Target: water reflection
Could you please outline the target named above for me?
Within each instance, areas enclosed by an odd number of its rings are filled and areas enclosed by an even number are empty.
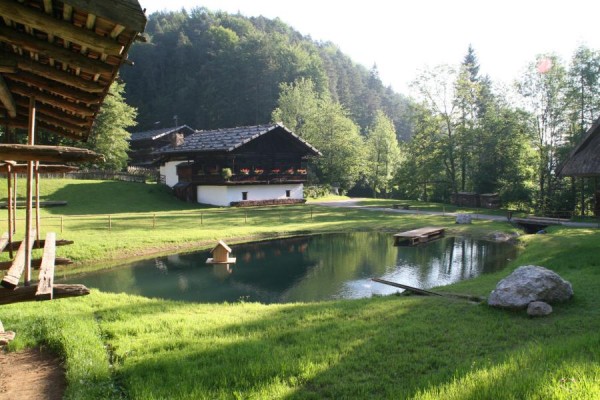
[[[62,282],[76,282],[108,292],[122,292],[148,296],[198,302],[214,302],[246,300],[266,303],[322,300],[337,298],[355,298],[394,293],[400,289],[373,282],[369,278],[377,277],[421,288],[429,288],[471,278],[483,273],[495,271],[504,267],[509,259],[515,256],[515,247],[505,243],[495,243],[461,237],[447,237],[418,247],[393,247],[392,235],[378,232],[356,232],[358,233],[321,235],[232,246],[237,263],[207,265],[208,252],[179,254],[142,261],[109,270],[77,276]]]

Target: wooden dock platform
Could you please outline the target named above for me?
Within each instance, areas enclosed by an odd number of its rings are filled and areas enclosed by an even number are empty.
[[[432,227],[426,227],[394,234],[394,245],[407,245],[411,246],[416,245],[421,243],[425,243],[443,236],[446,228]]]

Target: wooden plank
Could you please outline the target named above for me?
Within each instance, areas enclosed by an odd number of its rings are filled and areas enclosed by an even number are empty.
[[[58,246],[63,246],[70,245],[74,243],[74,241],[70,240],[62,239],[58,239],[60,240],[56,240],[55,245]],[[45,239],[44,241],[43,239],[38,241],[34,241],[34,246],[37,248],[41,248],[45,246]],[[13,249],[17,248],[24,242],[20,241],[16,241],[12,243],[12,245]],[[8,251],[10,245],[6,247],[4,251]]]
[[[37,290],[35,295],[37,299],[44,300],[51,300],[53,296],[54,270],[56,249],[55,245],[56,235],[53,231],[46,234],[45,242],[38,280]]]
[[[93,74],[98,73],[104,73],[113,74],[115,67],[99,60],[92,59],[80,53],[72,51],[48,42],[38,39],[34,36],[28,35],[6,27],[0,27],[0,41],[14,45],[17,45],[28,52],[35,53],[44,57],[51,58],[67,64],[74,68],[80,68]]]
[[[98,161],[103,160],[103,156],[90,150],[81,148],[62,146],[32,145],[16,144],[0,144],[0,160],[31,161],[61,162],[75,162]]]
[[[377,278],[373,278],[370,280],[380,283],[400,288],[407,290],[420,295],[422,295],[443,296],[442,294],[422,289],[417,288],[402,284],[398,283]]]
[[[430,227],[423,227],[425,228],[421,228],[403,232],[398,233],[393,236],[396,237],[417,237],[425,235],[429,235],[442,233],[444,230],[444,228]]]
[[[8,112],[8,114],[11,118],[15,118],[17,114],[16,105],[13,97],[11,92],[6,83],[3,77],[0,74],[0,101],[4,106]]]
[[[79,168],[74,166],[53,164],[40,164],[39,167],[39,173],[64,173],[77,171]],[[10,168],[10,173],[26,173],[26,164],[13,164]],[[8,174],[8,167],[4,164],[0,164],[0,174]]]
[[[56,257],[55,260],[55,266],[62,265],[69,265],[73,263],[72,259],[61,257]],[[11,261],[6,261],[4,262],[0,262],[0,270],[5,270],[9,269],[12,263]],[[42,260],[41,258],[37,259],[33,259],[32,262],[32,268],[36,268],[37,269],[41,266]]]
[[[97,110],[94,108],[90,108],[84,105],[68,101],[61,97],[29,87],[24,84],[11,84],[11,91],[22,96],[27,97],[34,96],[36,100],[45,104],[52,105],[83,116],[92,116],[96,114]]]
[[[81,140],[85,138],[87,131],[81,130],[78,133],[70,131],[67,127],[58,127],[42,121],[38,121],[37,126],[49,132],[55,133],[65,137],[70,138],[77,140]],[[0,119],[0,125],[4,125],[13,128],[27,129],[27,122],[20,118],[13,119]]]
[[[4,232],[0,238],[0,252],[4,250],[7,246],[9,242],[9,232]]]
[[[31,27],[43,32],[49,33],[74,43],[77,43],[101,54],[104,53],[109,55],[120,56],[123,50],[123,45],[113,40],[98,35],[94,32],[86,29],[80,28],[66,21],[57,19],[46,14],[40,12],[33,8],[12,2],[0,2],[0,15],[5,15],[15,22]],[[112,5],[111,1],[108,6]]]
[[[25,256],[27,250],[31,251],[35,240],[36,231],[32,229],[29,236],[29,244],[30,248],[26,249],[25,241],[22,242],[19,248],[11,266],[3,279],[0,283],[0,285],[8,289],[13,289],[18,286],[19,281],[23,272],[25,268]]]
[[[36,300],[35,294],[38,289],[34,286],[30,286],[26,287],[20,287],[13,290],[8,290],[0,289],[0,305],[9,304],[19,302]],[[53,298],[55,299],[80,296],[88,295],[90,292],[88,288],[80,284],[53,284]]]
[[[17,72],[17,64],[15,60],[14,59],[8,60],[4,58],[0,59],[0,73],[8,73],[12,74]]]
[[[62,97],[89,105],[94,104],[98,104],[101,102],[102,98],[100,94],[95,94],[84,91],[50,80],[28,72],[21,71],[20,73],[10,75],[7,77],[9,81],[22,83],[36,87],[43,87],[45,92],[52,94],[58,95]]]

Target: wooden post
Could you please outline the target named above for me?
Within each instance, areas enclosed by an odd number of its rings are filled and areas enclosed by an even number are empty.
[[[200,222],[202,226],[203,223],[203,214],[201,211],[200,216]]]
[[[39,173],[39,161],[35,161],[35,181],[36,189],[35,187],[36,205],[35,209],[36,215],[36,232],[37,236],[36,239],[38,243],[38,248],[41,248],[39,244],[40,242],[40,196]]]
[[[156,225],[156,214],[153,214],[153,229],[155,229]]]
[[[60,229],[61,233],[63,233],[64,225],[63,216],[61,216],[60,219]]]
[[[15,173],[13,179],[13,230],[13,234],[17,233],[16,232],[16,214],[17,206],[16,208],[17,202],[17,183],[18,177],[16,173]]]
[[[11,183],[12,176],[11,165],[7,163],[7,193],[8,223],[8,235],[9,255],[12,260],[13,256],[12,244],[13,236],[13,222],[12,217],[13,219],[12,212],[13,214],[12,206],[13,208],[12,199],[12,181]]]
[[[247,211],[245,211],[244,214],[245,224],[247,224]]]
[[[109,229],[110,232],[112,229],[112,222],[111,215],[108,215]]]
[[[27,181],[26,216],[26,229],[25,239],[26,243],[25,258],[25,273],[24,282],[25,286],[29,286],[31,282],[31,249],[32,247],[29,242],[32,239],[30,233],[32,229],[32,221],[33,179],[34,168],[33,161],[27,161]],[[29,106],[28,135],[28,145],[35,145],[35,122],[36,106],[34,97],[30,97]]]

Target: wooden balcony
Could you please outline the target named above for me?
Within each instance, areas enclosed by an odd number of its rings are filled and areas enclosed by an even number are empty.
[[[251,174],[243,174],[241,173],[235,174],[227,180],[222,177],[221,174],[207,174],[195,175],[192,180],[193,183],[207,185],[233,185],[256,184],[281,184],[306,183],[307,179],[307,175],[298,173],[291,174],[285,173],[269,173],[265,172],[261,174],[249,173]]]

